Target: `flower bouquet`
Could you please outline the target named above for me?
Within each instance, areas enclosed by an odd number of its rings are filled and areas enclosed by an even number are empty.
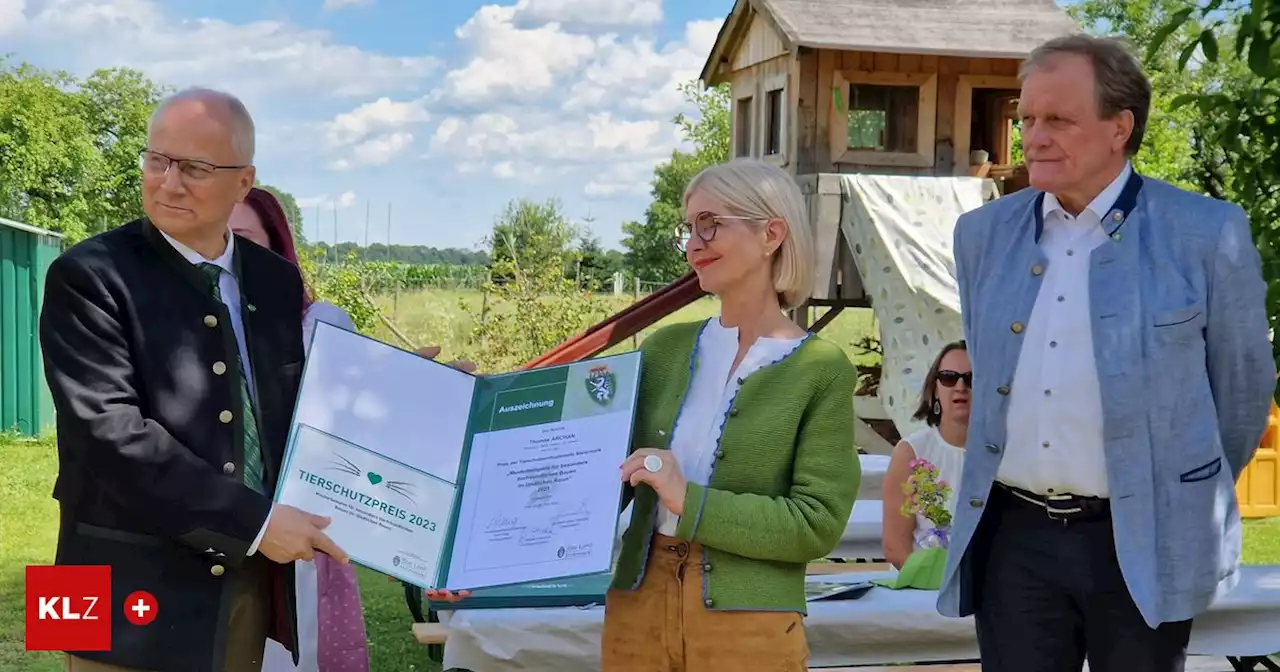
[[[933,590],[939,589],[946,561],[952,515],[946,506],[951,494],[951,486],[944,480],[938,480],[938,469],[926,459],[918,458],[910,463],[911,472],[902,488],[906,497],[900,511],[903,516],[914,517],[919,514],[934,526],[908,559],[893,580],[878,580],[877,584],[894,589],[909,588]]]

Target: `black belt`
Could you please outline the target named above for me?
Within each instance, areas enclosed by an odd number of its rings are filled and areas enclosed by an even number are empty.
[[[995,493],[1006,495],[1002,498],[1009,504],[1021,508],[1036,509],[1044,512],[1050,520],[1060,521],[1064,524],[1075,522],[1095,521],[1110,518],[1110,506],[1109,499],[1096,497],[1067,494],[1053,495],[1041,495],[996,481]]]

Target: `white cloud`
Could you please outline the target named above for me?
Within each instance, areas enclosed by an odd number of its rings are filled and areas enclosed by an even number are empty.
[[[586,196],[592,198],[612,198],[626,196],[640,196],[650,192],[653,171],[656,161],[635,161],[633,162],[617,162],[609,164],[586,184],[583,191]]]
[[[539,22],[553,22],[591,26],[601,26],[652,25],[661,22],[663,17],[661,0],[519,0],[516,5],[519,18]]]
[[[340,157],[330,162],[328,166],[331,170],[345,171],[357,167],[385,164],[411,146],[415,135],[404,129],[429,121],[431,117],[421,100],[399,102],[383,97],[336,116],[323,126],[326,147],[331,151],[340,153]]]
[[[25,0],[0,0],[0,35],[17,31],[17,29],[21,28],[25,20],[24,9],[25,11]]]
[[[347,7],[370,6],[374,5],[374,0],[324,0],[323,10],[327,12],[333,12],[338,11]]]
[[[385,96],[374,101],[362,105],[348,112],[337,115],[326,126],[326,140],[330,147],[336,148],[350,145],[365,140],[372,134],[388,130],[399,129],[411,124],[424,123],[430,119],[430,115],[421,101],[395,102]]]
[[[666,158],[678,142],[678,130],[670,123],[655,120],[631,121],[617,118],[607,112],[599,112],[582,119],[558,119],[550,115],[512,117],[501,113],[484,113],[468,119],[450,116],[441,122],[429,144],[428,157],[451,159],[459,173],[468,174],[487,169],[494,177],[530,182],[553,176],[575,174],[574,184],[590,179],[584,191],[588,196],[603,197],[646,193],[654,165]]]
[[[387,163],[412,145],[415,137],[410,133],[401,131],[383,134],[364,141],[354,146],[351,150],[349,158],[339,159],[331,163],[329,167],[334,170],[343,171],[358,167],[380,165]]]
[[[57,58],[75,57],[69,69],[86,70],[101,67],[122,66],[140,69],[161,82],[178,87],[200,85],[220,87],[250,99],[292,94],[329,95],[342,97],[376,95],[393,91],[412,90],[439,67],[435,57],[391,57],[335,42],[328,31],[307,29],[276,21],[259,21],[237,24],[217,19],[174,20],[157,0],[48,0],[39,11],[28,15],[18,43],[30,50],[44,49]],[[1,5],[0,15],[12,11],[10,5]]]
[[[515,6],[484,6],[457,33],[475,49],[471,59],[445,76],[443,87],[428,96],[428,106],[460,103],[480,108],[474,115],[445,111],[429,143],[428,156],[450,158],[459,173],[483,170],[504,179],[527,179],[528,175],[558,174],[567,169],[578,169],[586,195],[601,198],[648,193],[653,166],[681,144],[677,128],[669,121],[677,112],[694,112],[679,90],[681,83],[696,79],[718,31],[719,20],[689,22],[680,39],[663,44],[649,38],[575,34],[554,22],[532,28],[524,25],[522,14],[539,14],[544,19],[568,18],[563,12],[586,10],[588,5],[597,12],[608,12],[613,0],[518,0]],[[637,9],[648,4],[631,2],[624,6]]]
[[[676,129],[672,124],[655,120],[631,121],[618,119],[608,112],[591,114],[584,120],[555,118],[546,116],[522,116],[518,119],[502,113],[484,113],[468,119],[450,117],[443,120],[430,144],[429,154],[473,161],[496,157],[517,157],[554,163],[586,163],[647,156],[654,157],[667,153],[676,141]]]
[[[517,27],[514,22],[517,12],[514,6],[485,5],[454,33],[462,41],[472,46],[475,55],[466,65],[445,75],[444,87],[437,94],[437,99],[454,103],[478,105],[495,102],[511,96],[529,98],[552,90],[558,77],[574,71],[595,52],[597,44],[592,37],[565,33],[556,22],[529,29]]]
[[[601,41],[597,55],[569,90],[562,104],[566,110],[588,109],[605,105],[612,105],[649,115],[669,118],[686,105],[678,86],[699,76],[705,56],[710,50],[719,29],[719,21],[695,21],[687,24],[683,39],[658,49],[653,41],[637,38],[625,43],[619,42],[611,36]]]
[[[299,209],[305,211],[319,208],[323,211],[332,211],[335,206],[339,209],[344,209],[353,206],[358,198],[353,190],[346,190],[336,198],[326,194],[299,198],[295,199]]]

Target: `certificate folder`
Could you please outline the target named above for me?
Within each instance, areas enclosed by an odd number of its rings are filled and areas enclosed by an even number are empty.
[[[622,489],[618,469],[630,450],[641,362],[639,351],[551,367],[491,376],[475,376],[352,332],[320,322],[313,333],[275,500],[333,520],[325,532],[357,563],[422,588],[478,590],[520,584],[553,583],[576,577],[608,573],[613,559]]]
[[[612,571],[545,582],[537,582],[480,589],[472,592],[470,596],[458,602],[429,602],[430,608],[436,611],[447,611],[468,609],[582,607],[604,604],[606,593],[612,581]]]

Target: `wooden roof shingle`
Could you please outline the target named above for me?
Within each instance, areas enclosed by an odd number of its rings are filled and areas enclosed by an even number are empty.
[[[825,49],[988,58],[1025,58],[1038,45],[1052,38],[1081,32],[1081,27],[1052,0],[738,0],[724,25],[702,74],[705,82],[715,75],[717,62],[727,58],[753,8],[772,25],[789,48],[802,47]]]

